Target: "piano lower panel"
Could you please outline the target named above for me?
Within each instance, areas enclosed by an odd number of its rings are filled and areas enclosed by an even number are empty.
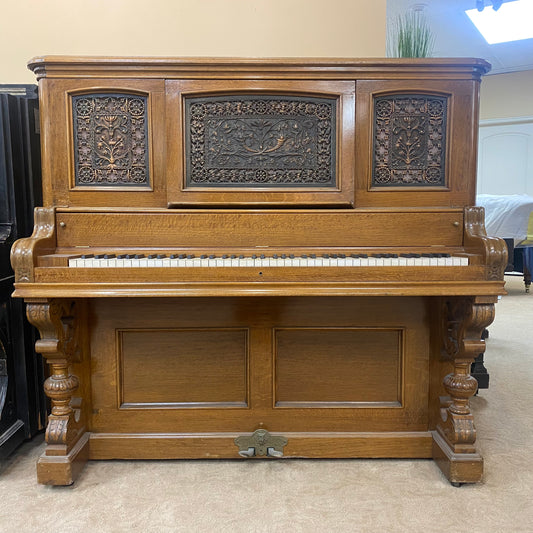
[[[87,412],[91,441],[108,438],[119,443],[131,440],[132,450],[139,449],[143,459],[144,438],[154,442],[152,457],[179,457],[181,447],[187,448],[194,439],[208,439],[194,451],[189,449],[183,457],[237,457],[238,447],[224,444],[224,452],[209,446],[224,434],[238,435],[264,428],[273,433],[299,434],[290,456],[319,456],[329,435],[333,435],[332,447],[323,457],[356,456],[359,449],[363,456],[403,456],[404,439],[415,442],[414,449],[426,449],[430,421],[429,404],[430,327],[431,299],[421,297],[391,298],[329,298],[95,299],[89,303],[90,361],[80,364],[81,380],[91,380],[91,404]],[[379,434],[384,441],[373,452],[369,434]],[[136,454],[125,444],[116,444],[128,458]],[[98,443],[96,449],[115,449],[115,445]],[[305,451],[305,441],[312,442],[311,450]],[[183,434],[188,444],[178,444]],[[336,443],[342,443],[340,450],[335,451]],[[94,454],[116,453],[100,451]]]

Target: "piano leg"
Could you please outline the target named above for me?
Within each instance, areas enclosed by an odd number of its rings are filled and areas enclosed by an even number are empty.
[[[475,449],[476,432],[472,414],[470,410],[469,400],[477,391],[477,381],[470,374],[471,364],[476,356],[485,351],[485,343],[482,338],[483,330],[494,320],[494,298],[456,298],[447,300],[444,313],[444,357],[450,361],[453,366],[453,371],[444,377],[443,384],[449,397],[441,398],[440,420],[433,434],[433,458],[452,484],[480,482],[483,472],[483,459]]]
[[[72,365],[82,363],[83,342],[81,342],[77,316],[81,311],[75,301],[38,299],[28,301],[27,314],[29,321],[39,330],[41,337],[36,343],[35,349],[45,357],[50,367],[50,376],[44,383],[45,394],[51,399],[51,408],[45,438],[48,445],[37,466],[38,483],[54,485],[68,485],[72,484],[88,459],[89,435],[85,430],[85,417],[83,412],[81,398],[73,397],[80,387],[79,378],[71,372]]]

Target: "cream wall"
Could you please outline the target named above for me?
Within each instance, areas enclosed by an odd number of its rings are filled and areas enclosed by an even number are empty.
[[[533,70],[494,75],[484,77],[481,86],[480,119],[490,119],[520,117],[533,117]]]
[[[381,57],[385,55],[386,26],[386,0],[92,0],[10,0],[2,3],[0,22],[0,83],[33,83],[35,78],[26,68],[27,61],[37,55],[59,54],[70,55],[135,55],[187,56],[300,57]]]

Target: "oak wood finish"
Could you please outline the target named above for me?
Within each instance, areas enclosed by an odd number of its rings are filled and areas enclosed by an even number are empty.
[[[478,59],[434,60],[84,58],[62,56],[37,58],[30,63],[40,82],[45,207],[36,211],[35,234],[14,244],[12,262],[16,275],[15,295],[28,301],[30,317],[42,334],[36,348],[48,359],[52,375],[44,388],[52,401],[47,450],[38,465],[40,483],[71,484],[87,459],[239,458],[236,439],[262,429],[286,439],[285,457],[433,457],[451,483],[476,482],[482,477],[482,460],[475,447],[475,428],[468,402],[476,387],[468,371],[473,357],[485,349],[480,332],[492,320],[494,303],[504,291],[505,243],[485,235],[482,208],[472,207],[475,195],[476,141],[479,80],[489,65]],[[335,100],[335,183],[325,186],[225,183],[223,187],[192,185],[187,180],[184,108],[189,97],[290,97],[309,97]],[[107,268],[70,268],[68,260],[86,254],[150,253],[241,254],[404,253],[447,253],[468,258],[468,266],[428,267]],[[146,158],[148,183],[121,183],[115,151],[132,145]],[[378,100],[405,108],[400,117],[388,111],[387,131],[380,131],[376,119]],[[390,185],[373,183],[373,165],[378,158],[392,173],[401,170]],[[83,182],[76,174],[83,153],[92,153],[95,181]],[[443,177],[440,182],[422,181],[414,162],[425,161]],[[299,134],[278,137],[276,146],[252,148],[259,157],[276,150],[291,138],[311,142]],[[142,100],[147,110],[136,130],[129,126]],[[262,133],[270,126],[258,113],[246,115]],[[429,101],[446,102],[444,114],[429,108]],[[99,182],[99,168],[106,168],[107,181]],[[427,137],[426,125],[433,121],[433,139]],[[430,145],[443,157],[431,161]],[[80,125],[73,120],[73,105],[82,118]],[[127,137],[132,130],[147,145]],[[251,147],[236,133],[242,149]],[[225,108],[216,115],[227,119]]]

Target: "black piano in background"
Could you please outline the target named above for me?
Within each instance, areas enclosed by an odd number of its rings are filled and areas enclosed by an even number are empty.
[[[31,234],[33,225],[33,208],[42,203],[39,119],[37,85],[0,85],[0,459],[5,458],[21,443],[44,429],[46,418],[46,399],[42,391],[43,375],[42,357],[34,352],[35,336],[33,327],[26,320],[23,302],[12,298],[14,276],[9,259],[10,248],[16,239]]]

